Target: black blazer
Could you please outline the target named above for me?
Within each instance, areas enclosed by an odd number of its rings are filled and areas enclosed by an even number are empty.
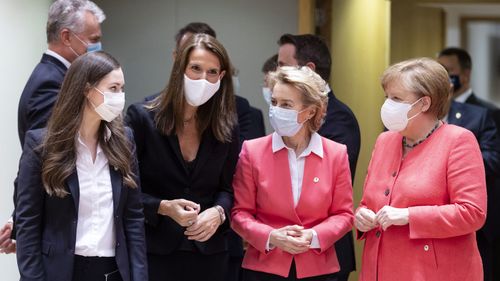
[[[264,123],[263,114],[261,110],[250,105],[252,124],[251,129],[251,133],[249,134],[248,139],[252,139],[262,137],[266,135],[265,127]]]
[[[56,100],[67,69],[63,63],[54,57],[43,53],[41,60],[34,69],[26,84],[21,96],[18,107],[18,134],[22,148],[24,144],[25,133],[29,130],[46,127],[47,122],[49,118]],[[13,196],[14,206],[16,206],[16,194],[18,178],[16,177],[14,184],[14,192]],[[16,228],[15,222],[11,237],[15,240]],[[14,217],[15,209],[12,213]]]
[[[51,113],[56,100],[67,69],[65,65],[57,59],[47,54],[43,54],[42,58],[33,71],[25,86],[20,99],[18,109],[18,133],[21,145],[23,148],[25,133],[29,130],[45,127]]]
[[[228,219],[233,202],[232,180],[239,152],[239,142],[238,129],[233,130],[232,143],[222,143],[216,140],[210,130],[206,130],[203,134],[196,159],[196,163],[192,175],[189,175],[182,156],[177,136],[175,135],[166,136],[156,129],[154,118],[155,113],[145,108],[143,103],[138,103],[130,106],[127,111],[126,121],[133,130],[137,148],[137,155],[141,177],[142,196],[146,221],[146,237],[148,253],[159,254],[168,254],[178,249],[181,244],[187,239],[183,233],[185,229],[170,218],[157,213],[161,200],[169,200],[183,198],[200,204],[203,211],[216,205],[223,207]],[[212,254],[227,251],[227,242],[224,233],[229,227],[229,220],[227,220],[207,242],[193,242],[201,254]]]
[[[331,90],[328,94],[328,104],[326,117],[324,123],[319,130],[318,133],[322,136],[347,146],[348,157],[352,180],[354,179],[355,171],[360,148],[360,131],[357,119],[349,107],[336,98]],[[356,269],[353,236],[351,230],[335,243],[335,247],[340,267],[340,274],[345,275]]]
[[[25,144],[20,162],[19,183],[17,193],[17,206],[15,219],[17,224],[17,259],[21,280],[67,281],[72,279],[78,215],[79,193],[78,177],[76,169],[66,182],[66,187],[69,194],[63,198],[48,195],[44,190],[41,179],[41,158],[38,148],[42,141],[45,134],[45,129],[27,131]],[[139,188],[134,189],[123,186],[121,173],[110,167],[110,174],[113,192],[114,214],[114,220],[116,232],[116,260],[119,270],[124,281],[143,281],[148,279],[147,262],[145,253],[144,220]],[[127,134],[131,137],[130,129]]]

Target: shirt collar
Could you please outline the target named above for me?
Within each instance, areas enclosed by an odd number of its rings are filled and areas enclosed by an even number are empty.
[[[63,57],[57,53],[49,49],[44,53],[51,56],[57,59],[61,62],[68,68],[70,67],[71,63]]]
[[[311,138],[307,147],[306,148],[299,157],[303,157],[308,156],[311,152],[315,154],[321,158],[323,158],[323,148],[321,138],[319,134],[315,132],[311,134]],[[272,149],[273,153],[274,153],[284,148],[289,149],[285,144],[283,141],[282,137],[280,137],[275,131],[272,136]]]
[[[472,89],[470,88],[468,89],[463,93],[454,99],[456,101],[461,103],[465,103],[468,98],[472,95]]]
[[[104,140],[107,142],[111,137],[112,133],[108,126],[105,126]],[[78,132],[77,135],[76,140],[77,138],[77,144],[79,148],[85,147],[86,149],[87,147],[81,139],[80,136],[80,132]],[[101,148],[98,142],[97,149],[97,153],[101,152]]]
[[[330,88],[329,84],[326,84],[325,91],[326,89],[326,93],[327,93],[331,92],[331,88]]]

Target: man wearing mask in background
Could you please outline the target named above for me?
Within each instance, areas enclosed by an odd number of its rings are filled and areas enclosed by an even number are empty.
[[[480,230],[476,232],[476,239],[483,263],[484,281],[499,280],[500,276],[498,269],[500,261],[500,256],[498,242],[498,237],[500,234],[500,208],[498,203],[500,199],[500,177],[498,169],[493,170],[488,167],[494,167],[496,166],[487,164],[493,162],[485,156],[484,148],[485,147],[476,133],[479,128],[470,128],[474,123],[473,115],[480,115],[480,109],[475,109],[476,112],[470,112],[471,118],[468,118],[465,112],[474,110],[472,106],[463,109],[457,113],[453,113],[454,109],[460,107],[456,103],[463,103],[477,106],[488,109],[488,119],[492,117],[495,124],[496,124],[497,132],[500,125],[500,112],[496,106],[477,97],[473,92],[471,88],[471,79],[472,61],[470,56],[467,51],[459,48],[446,48],[440,52],[437,60],[445,67],[449,74],[451,83],[453,84],[453,100],[448,118],[449,123],[458,125],[466,128],[474,132],[479,142],[485,163],[487,182],[487,196],[488,200],[487,211],[487,216],[485,224]],[[460,121],[455,119],[462,119],[462,124],[456,122]],[[494,159],[497,164],[500,159]],[[500,147],[493,147],[497,151]]]
[[[45,127],[55,102],[66,72],[72,62],[79,56],[89,51],[97,51],[101,49],[101,31],[100,24],[106,19],[103,12],[93,1],[81,0],[58,0],[50,5],[46,29],[48,48],[35,68],[27,82],[20,98],[18,110],[18,132],[21,146],[23,146],[25,133],[29,130]],[[11,240],[15,235],[13,223],[10,219],[0,230],[0,252],[7,253],[15,253],[15,243]],[[15,198],[17,178],[15,182],[14,198]]]
[[[331,57],[330,52],[326,44],[322,39],[315,35],[308,34],[304,35],[298,35],[284,34],[278,41],[279,46],[278,57],[278,66],[307,66],[317,73],[328,83],[330,78],[331,66]],[[330,88],[328,86],[328,103],[325,121],[318,132],[322,136],[332,140],[346,145],[347,149],[352,179],[354,179],[356,165],[360,148],[360,132],[358,122],[349,107],[337,99]],[[355,265],[354,246],[352,232],[349,232],[334,244],[341,269],[337,274],[338,281],[347,281],[350,272],[355,270]]]

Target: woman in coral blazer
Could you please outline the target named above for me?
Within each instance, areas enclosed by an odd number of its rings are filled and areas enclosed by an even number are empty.
[[[382,121],[389,131],[381,134],[376,142],[365,183],[363,196],[355,218],[355,225],[358,230],[358,238],[365,240],[360,281],[404,281],[483,280],[481,260],[476,243],[475,232],[484,224],[486,213],[486,193],[484,167],[480,150],[473,134],[468,130],[452,125],[445,124],[441,121],[448,109],[450,90],[450,83],[446,70],[432,59],[415,59],[399,63],[386,70],[382,78],[382,84],[387,98],[381,110]]]
[[[295,280],[310,277],[306,280],[336,280],[332,274],[340,270],[333,244],[351,229],[353,219],[351,181],[347,154],[345,146],[321,137],[316,132],[321,124],[327,101],[324,81],[309,68],[283,67],[272,75],[272,104],[270,108],[270,117],[271,123],[276,132],[271,135],[244,143],[233,183],[235,198],[235,204],[232,210],[232,228],[249,243],[243,262],[243,280]]]

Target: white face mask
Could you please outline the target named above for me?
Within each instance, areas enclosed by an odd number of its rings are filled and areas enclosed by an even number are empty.
[[[292,109],[286,109],[271,105],[269,111],[269,116],[271,125],[275,131],[278,135],[283,136],[289,137],[293,136],[299,132],[303,125],[303,123],[298,123],[297,119],[300,112]]]
[[[103,92],[96,88],[95,89],[104,96],[104,102],[96,107],[91,103],[94,107],[94,109],[104,121],[109,122],[113,121],[117,117],[121,114],[124,108],[125,102],[125,93],[123,92],[113,93],[115,92]]]
[[[184,74],[184,90],[185,96],[187,103],[191,105],[196,107],[201,105],[205,103],[217,92],[220,87],[220,79],[215,83],[211,83],[205,79],[191,80],[188,76]]]
[[[381,118],[384,125],[389,131],[395,131],[399,132],[403,130],[407,127],[408,121],[418,116],[421,112],[418,113],[412,117],[408,118],[408,113],[414,105],[423,98],[418,99],[418,100],[411,104],[399,102],[394,101],[388,98],[387,98],[381,108]]]
[[[271,103],[271,97],[272,93],[270,89],[270,88],[267,87],[263,87],[262,90],[263,97],[266,102],[266,103],[270,105]]]

